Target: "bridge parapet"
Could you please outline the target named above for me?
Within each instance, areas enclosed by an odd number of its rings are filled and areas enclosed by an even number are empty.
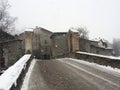
[[[101,65],[111,66],[112,67],[116,68],[120,68],[120,57],[109,56],[96,54],[84,52],[79,52],[79,51],[75,53],[75,58],[80,59],[91,62],[97,63]]]
[[[22,72],[22,71],[26,69],[27,62],[29,62],[31,57],[31,54],[27,54],[25,55],[21,58],[13,65],[6,70],[0,77],[0,90],[9,90],[14,87],[13,86],[13,85],[16,86],[17,86],[17,81],[20,76]],[[17,90],[16,88],[15,90]]]

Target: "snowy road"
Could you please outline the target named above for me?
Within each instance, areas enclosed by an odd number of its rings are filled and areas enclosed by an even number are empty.
[[[79,61],[74,59],[66,58],[67,59],[49,60],[41,60],[37,61],[32,71],[32,72],[29,83],[28,88],[28,90],[120,90],[120,70],[116,71],[102,67],[102,66],[95,64],[86,62],[79,60]]]

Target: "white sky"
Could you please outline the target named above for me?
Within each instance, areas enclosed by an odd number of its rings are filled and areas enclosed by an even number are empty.
[[[100,38],[98,37],[104,38],[110,41],[112,41],[113,38],[119,38],[120,34],[120,0],[9,0],[10,3],[12,7],[11,6],[10,12],[12,16],[14,16],[18,17],[18,21],[17,24],[18,28],[22,30],[22,28],[26,27],[29,28],[34,28],[35,26],[39,26],[47,29],[51,31],[69,31],[67,30],[71,27],[86,26],[89,32],[90,39],[91,38]]]

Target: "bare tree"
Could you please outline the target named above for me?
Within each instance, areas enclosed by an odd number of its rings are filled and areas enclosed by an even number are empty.
[[[88,32],[86,28],[84,27],[85,28],[81,27],[77,27],[79,28],[73,28],[79,32],[79,37],[84,39],[88,39],[89,37],[88,36]]]
[[[114,39],[113,42],[113,47],[115,56],[120,56],[120,39]]]
[[[10,7],[9,2],[8,4],[8,0],[0,0],[0,31],[11,32],[13,29],[14,31],[14,24],[16,20],[16,18],[11,16],[10,15],[8,11],[8,10]]]

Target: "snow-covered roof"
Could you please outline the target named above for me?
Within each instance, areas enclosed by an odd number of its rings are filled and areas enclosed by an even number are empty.
[[[28,28],[26,29],[24,30],[26,31],[33,31],[33,28]]]
[[[74,32],[78,32],[78,30],[74,28],[70,28],[70,31]]]

